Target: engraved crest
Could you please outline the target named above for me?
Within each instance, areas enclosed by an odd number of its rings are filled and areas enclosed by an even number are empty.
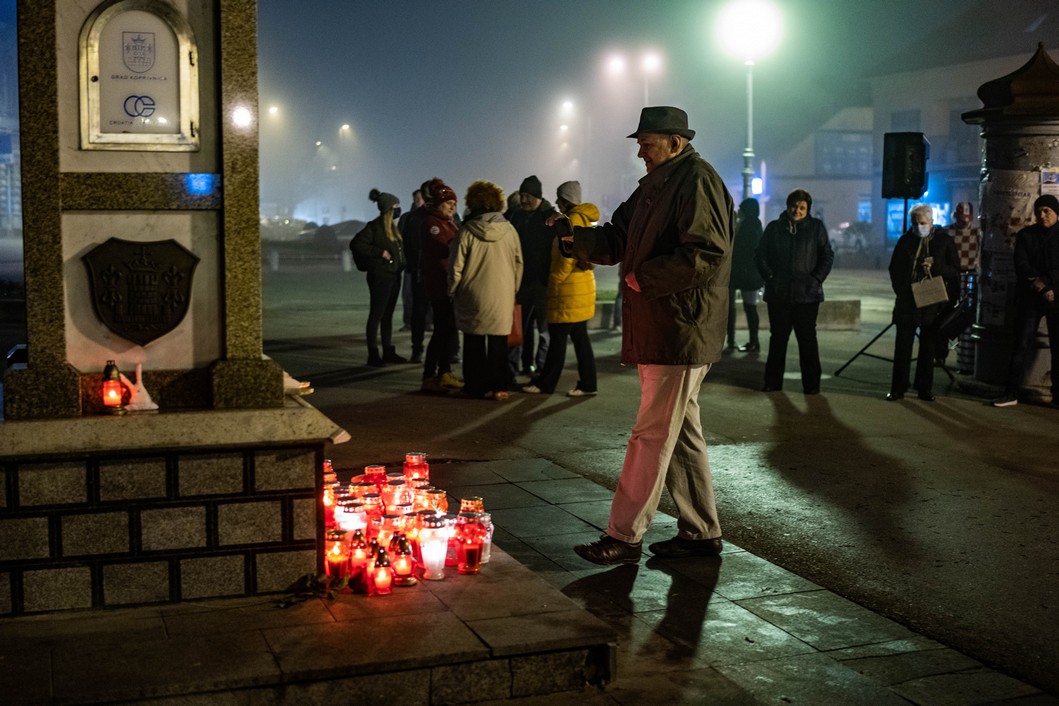
[[[155,62],[155,34],[151,32],[122,32],[123,49],[122,54],[124,65],[131,71],[135,73],[144,73],[150,70]]]
[[[137,242],[112,237],[83,256],[89,278],[90,297],[98,317],[115,334],[142,346],[168,333],[182,321],[188,311],[193,273],[200,259],[173,239],[149,242]]]

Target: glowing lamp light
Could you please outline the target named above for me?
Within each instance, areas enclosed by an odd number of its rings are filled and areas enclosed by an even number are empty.
[[[342,530],[329,530],[326,536],[326,574],[333,579],[343,579],[348,577],[349,565],[349,555],[345,540],[346,532]]]
[[[486,528],[481,522],[481,513],[469,512],[460,512],[456,529],[457,551],[457,567],[460,574],[475,575],[479,573],[481,566],[483,544],[486,534]]]
[[[120,378],[120,372],[114,360],[108,360],[104,368],[102,376],[102,402],[105,413],[114,414],[124,414],[123,401],[124,388]]]
[[[422,559],[423,573],[422,577],[427,580],[440,580],[444,578],[444,569],[449,540],[452,533],[452,522],[443,517],[437,515],[432,517],[423,517],[419,531],[419,543]]]
[[[394,585],[401,587],[408,587],[417,584],[418,582],[413,573],[414,569],[414,564],[412,548],[406,537],[402,535],[397,543],[396,550],[392,561],[394,574]]]
[[[234,109],[231,117],[233,125],[238,128],[248,128],[253,122],[253,114],[250,109],[244,106],[239,106]]]
[[[391,592],[394,579],[394,570],[388,555],[385,549],[379,548],[371,573],[372,583],[373,588],[372,593],[376,595],[385,595]]]
[[[751,182],[752,186],[752,192],[754,196],[760,196],[763,192],[763,182],[762,178],[758,177],[754,177]]]
[[[429,479],[429,466],[426,460],[426,453],[422,452],[408,452],[406,454],[403,466],[403,475],[407,481],[419,480],[420,479],[425,480]]]

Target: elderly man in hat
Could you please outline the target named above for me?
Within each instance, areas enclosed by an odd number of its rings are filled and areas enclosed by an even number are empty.
[[[697,397],[705,375],[722,354],[726,331],[735,203],[717,173],[689,144],[695,133],[688,128],[687,113],[675,107],[644,107],[636,131],[628,137],[636,139],[647,172],[630,198],[617,208],[610,223],[594,227],[572,227],[557,221],[565,249],[599,264],[618,264],[624,285],[621,363],[637,366],[642,395],[611,510],[607,531],[598,541],[573,548],[584,560],[603,565],[638,563],[642,552],[642,538],[656,512],[663,486],[669,489],[679,513],[676,537],[649,546],[655,556],[670,558],[717,555],[723,547]]]

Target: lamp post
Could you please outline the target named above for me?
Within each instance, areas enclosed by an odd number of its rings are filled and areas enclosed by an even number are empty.
[[[717,37],[728,53],[743,60],[746,67],[747,121],[746,144],[743,152],[742,189],[742,199],[751,198],[754,173],[753,126],[753,69],[756,59],[770,52],[778,42],[781,32],[781,19],[778,9],[767,0],[735,0],[722,9],[716,24]]]

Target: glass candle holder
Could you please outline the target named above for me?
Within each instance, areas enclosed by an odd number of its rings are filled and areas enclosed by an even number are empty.
[[[445,515],[448,511],[448,502],[447,493],[443,490],[436,488],[427,492],[428,502],[428,507],[432,509],[439,515]]]
[[[361,499],[364,505],[365,511],[369,519],[373,518],[380,517],[384,514],[384,510],[381,496],[377,493],[366,493]]]
[[[373,493],[377,492],[376,486],[373,482],[363,481],[351,481],[348,486],[348,490],[352,498],[363,500],[364,496],[369,493]]]
[[[484,503],[483,498],[476,496],[466,498],[462,498],[460,502],[460,512],[463,513],[467,512],[480,513],[484,512]]]
[[[371,573],[372,585],[372,594],[377,595],[383,595],[391,593],[394,577],[393,568],[386,550],[380,548],[374,562]]]
[[[336,514],[336,522],[340,528],[349,532],[362,531],[367,528],[368,520],[367,512],[363,502],[350,499],[340,501]]]
[[[459,516],[456,528],[457,567],[460,574],[474,575],[479,573],[481,565],[482,553],[482,545],[485,537],[486,531],[480,520],[480,513],[462,512]]]
[[[415,562],[410,544],[404,535],[399,535],[392,561],[394,576],[394,585],[400,587],[407,587],[415,585],[418,582],[414,575]]]
[[[428,517],[423,517],[420,524],[419,533],[419,542],[423,571],[422,577],[427,580],[439,580],[443,579],[449,540],[452,534],[453,524],[444,517],[435,515]]]
[[[485,529],[485,534],[483,539],[481,563],[484,564],[489,562],[491,558],[491,552],[492,540],[494,532],[494,527],[490,513],[482,513],[480,519],[482,524]]]
[[[421,479],[429,479],[429,467],[426,460],[426,454],[422,452],[407,452],[405,458],[403,468],[404,477],[409,481]]]
[[[325,536],[325,567],[327,575],[333,579],[343,579],[348,577],[350,557],[346,540],[346,532],[342,530],[329,530]]]
[[[385,510],[389,514],[397,514],[396,506],[408,501],[407,496],[410,489],[407,487],[403,478],[388,481],[381,491],[382,500]]]
[[[380,491],[382,487],[387,481],[385,466],[381,465],[370,465],[365,467],[363,480],[372,483],[376,485],[376,492]]]

